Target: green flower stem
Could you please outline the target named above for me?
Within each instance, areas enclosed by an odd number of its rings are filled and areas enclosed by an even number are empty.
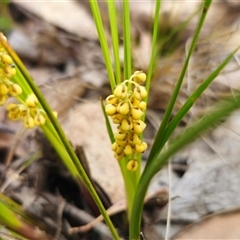
[[[119,160],[118,162],[124,181],[125,188],[127,201],[127,206],[128,212],[127,210],[128,215],[128,219],[130,216],[130,209],[131,211],[135,191],[139,177],[140,176],[135,176],[136,173],[133,173],[127,170],[126,166],[128,161],[125,157],[124,159]],[[101,105],[102,109],[105,119],[107,129],[110,140],[111,144],[112,143],[115,141],[113,133],[109,119],[105,111],[105,107],[103,103],[103,101],[101,101]]]
[[[169,158],[171,156],[184,147],[188,144],[192,142],[202,133],[211,127],[214,126],[234,111],[240,107],[240,95],[238,91],[238,94],[227,99],[227,100],[220,103],[211,111],[199,121],[190,127],[187,128],[184,132],[179,135],[171,142],[166,150],[153,161],[151,163],[148,168],[145,168],[139,182],[136,192],[132,209],[130,221],[130,240],[139,240],[141,218],[145,196],[150,182],[153,177],[167,161]]]
[[[113,50],[114,54],[115,68],[116,84],[120,84],[121,82],[121,72],[120,67],[121,67],[119,55],[119,41],[118,32],[117,15],[116,9],[115,0],[107,0],[109,16],[111,30],[112,40]]]
[[[44,110],[48,116],[59,137],[54,139],[49,135],[45,136],[50,138],[51,143],[55,146],[58,144],[60,149],[55,148],[58,153],[64,146],[67,152],[65,156],[61,156],[63,160],[71,170],[71,173],[73,173],[75,178],[78,178],[78,180],[82,180],[90,193],[104,218],[114,238],[115,239],[119,239],[117,232],[112,223],[107,213],[106,212],[104,207],[93,186],[84,169],[74,151],[71,145],[63,131],[61,126],[52,112],[51,108],[39,89],[34,82],[32,78],[23,64],[17,55],[5,41],[0,41],[8,53],[12,58],[18,67],[22,74],[41,104]],[[63,158],[68,154],[69,156],[67,159]],[[62,145],[60,144],[59,138],[60,138]],[[75,168],[72,166],[75,165]]]
[[[123,20],[124,20],[123,24],[123,28],[124,34],[123,32],[124,50],[124,79],[129,79],[132,73],[131,60],[132,62],[131,55],[131,38],[130,19],[130,11],[129,0],[123,0]]]
[[[98,2],[93,0],[89,0],[89,2],[93,16],[97,30],[101,47],[103,54],[104,59],[105,61],[106,67],[108,74],[109,79],[112,91],[113,91],[116,84],[113,71],[112,65],[110,57],[110,54],[106,38],[104,31],[103,25],[99,9],[98,4]]]
[[[154,156],[159,154],[160,152],[158,145],[162,142],[162,137],[165,130],[169,122],[169,119],[171,114],[177,98],[184,78],[189,62],[190,58],[197,43],[198,38],[205,19],[206,15],[211,4],[212,0],[205,0],[201,15],[194,34],[193,39],[191,43],[189,51],[183,67],[180,75],[168,105],[165,113],[160,127],[155,138],[152,148],[150,152],[148,162],[147,160],[146,169],[148,166],[154,158]]]

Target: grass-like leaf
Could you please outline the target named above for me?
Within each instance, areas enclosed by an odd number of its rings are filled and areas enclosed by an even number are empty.
[[[176,85],[173,92],[163,117],[162,122],[156,136],[151,150],[149,156],[146,166],[146,167],[153,161],[154,157],[155,156],[159,154],[160,150],[158,146],[161,144],[162,140],[163,134],[169,122],[169,120],[181,87],[184,78],[189,62],[190,58],[197,43],[198,38],[205,19],[207,13],[212,1],[210,0],[205,0],[203,6],[201,15],[198,23],[196,27],[190,47],[188,54],[181,72]]]
[[[97,30],[101,47],[103,54],[104,59],[105,61],[106,67],[108,74],[110,84],[112,91],[113,91],[116,84],[113,71],[110,55],[109,49],[108,46],[107,41],[104,30],[100,12],[97,1],[89,0],[89,2],[95,23]]]

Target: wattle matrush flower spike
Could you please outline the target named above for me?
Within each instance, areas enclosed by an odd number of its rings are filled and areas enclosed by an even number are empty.
[[[38,100],[34,94],[30,94],[25,100],[22,99],[21,103],[11,103],[7,105],[8,116],[10,119],[16,121],[20,119],[22,120],[25,127],[28,128],[32,128],[35,126],[43,126],[48,118],[45,112],[41,107],[38,102]],[[11,81],[11,79],[16,73],[16,69],[14,63],[12,59],[0,43],[0,106],[4,106],[9,98],[9,95],[16,98],[22,94],[23,90],[20,85]],[[5,41],[8,40],[4,37]]]
[[[106,114],[112,118],[113,123],[118,125],[117,129],[118,129],[114,136],[115,141],[112,145],[112,149],[114,153],[115,158],[119,160],[127,156],[130,159],[126,167],[130,171],[135,171],[138,167],[138,159],[137,155],[143,153],[147,148],[147,143],[142,141],[140,137],[146,126],[146,125],[141,119],[146,109],[146,103],[144,100],[147,96],[147,92],[144,86],[139,85],[144,83],[146,79],[146,75],[141,71],[136,71],[129,79],[116,86],[116,87],[112,94],[106,98],[106,104],[105,108]]]

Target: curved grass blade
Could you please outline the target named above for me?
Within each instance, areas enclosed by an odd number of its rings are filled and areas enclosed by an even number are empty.
[[[120,63],[119,52],[119,42],[118,31],[117,16],[115,0],[109,0],[107,1],[108,7],[109,17],[111,30],[112,40],[113,49],[114,55],[114,59],[115,65],[114,63],[115,71],[116,84],[120,84],[121,80],[121,72],[120,67],[121,67]]]
[[[95,23],[95,25],[97,29],[99,40],[103,54],[109,79],[111,88],[112,90],[113,91],[116,84],[113,71],[110,55],[109,49],[108,46],[107,41],[104,30],[100,12],[99,10],[98,3],[97,1],[89,0],[89,2],[93,16]]]
[[[216,126],[220,121],[225,119],[229,115],[240,107],[240,93],[238,92],[234,97],[232,96],[218,104],[212,111],[209,111],[209,114],[205,116],[194,124],[186,129],[183,133],[179,134],[174,140],[170,142],[168,148],[151,163],[148,168],[144,170],[139,182],[136,192],[132,211],[131,215],[130,236],[130,240],[138,240],[139,238],[140,231],[141,215],[143,207],[144,199],[150,182],[153,177],[168,160],[170,157],[182,148],[193,141],[202,133],[211,127]]]
[[[159,129],[158,130],[156,137],[149,155],[149,158],[147,162],[146,167],[149,165],[154,158],[154,156],[159,154],[160,151],[158,147],[160,143],[161,145],[163,134],[169,122],[169,119],[175,104],[177,98],[184,78],[188,65],[190,58],[197,43],[198,38],[205,19],[208,10],[210,6],[212,1],[210,0],[205,0],[204,3],[201,15],[194,34],[190,47],[188,54],[183,67],[180,75],[168,105],[161,124]]]

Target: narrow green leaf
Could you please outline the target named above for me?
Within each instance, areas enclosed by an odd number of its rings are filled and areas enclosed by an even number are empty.
[[[204,3],[201,15],[194,34],[190,47],[189,51],[177,83],[174,89],[173,93],[169,102],[166,110],[164,114],[162,122],[156,136],[151,150],[149,156],[146,166],[147,167],[153,160],[155,155],[158,155],[160,151],[158,147],[160,143],[161,145],[163,134],[169,122],[169,119],[175,104],[177,98],[184,78],[189,62],[190,58],[197,43],[198,38],[205,19],[208,10],[212,1],[210,0],[205,0]]]
[[[89,2],[93,16],[97,30],[99,39],[105,62],[107,71],[112,91],[113,91],[116,84],[113,71],[110,55],[110,52],[108,46],[107,41],[104,30],[100,12],[98,5],[98,2],[93,0],[89,0]]]
[[[119,40],[118,31],[117,14],[115,0],[107,0],[109,16],[111,30],[112,40],[113,50],[114,54],[115,70],[116,84],[119,84],[121,81],[121,67],[119,55]]]
[[[123,0],[123,28],[124,34],[123,32],[124,50],[124,79],[129,79],[132,73],[132,66],[131,60],[132,62],[131,55],[131,38],[130,19],[130,11],[129,0]]]

